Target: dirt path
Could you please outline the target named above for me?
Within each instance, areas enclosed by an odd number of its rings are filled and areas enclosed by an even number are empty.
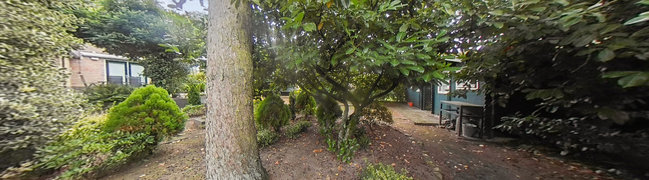
[[[411,121],[417,118],[424,118],[433,119],[437,123],[437,117],[431,114],[430,111],[424,111],[401,104],[387,104],[393,115],[395,122],[392,126],[400,131],[415,138],[419,142],[423,143],[423,148],[425,151],[441,169],[445,179],[497,179],[501,180],[510,179],[609,179],[595,173],[591,170],[578,163],[568,163],[562,160],[545,156],[546,155],[530,153],[526,151],[520,151],[513,148],[497,144],[480,141],[473,141],[458,137],[455,133],[447,130],[433,126],[417,126]]]
[[[260,149],[260,156],[263,164],[272,179],[357,179],[367,162],[380,163],[394,166],[396,170],[404,169],[408,171],[408,175],[418,179],[432,180],[441,179],[496,179],[500,180],[515,179],[606,179],[577,163],[567,163],[560,160],[511,148],[497,144],[460,139],[453,132],[430,126],[415,126],[410,119],[419,118],[434,118],[428,111],[422,111],[399,104],[388,104],[395,121],[394,125],[376,128],[369,136],[372,144],[367,148],[358,152],[351,163],[343,163],[336,159],[335,154],[328,152],[322,136],[318,133],[317,126],[312,126],[297,139],[281,138],[276,144]],[[180,135],[163,143],[153,155],[146,159],[126,165],[114,173],[101,179],[205,179],[204,154],[204,130],[189,121],[188,128]]]

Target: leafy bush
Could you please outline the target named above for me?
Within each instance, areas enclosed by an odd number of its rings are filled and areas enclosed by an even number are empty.
[[[344,162],[350,162],[353,157],[355,152],[359,149],[360,146],[355,138],[349,138],[347,139],[343,139],[338,141],[338,149],[337,155],[338,159]]]
[[[296,138],[300,133],[305,132],[308,128],[308,127],[312,126],[312,123],[308,121],[299,121],[291,125],[289,125],[286,129],[286,136],[290,138]]]
[[[368,147],[371,142],[371,140],[368,136],[366,131],[365,128],[361,127],[359,127],[355,129],[353,135],[357,138],[360,149],[364,149]]]
[[[122,131],[132,133],[147,133],[153,135],[159,141],[166,136],[170,136],[179,132],[183,129],[187,116],[183,114],[173,100],[169,96],[166,90],[156,87],[153,84],[145,87],[136,89],[125,101],[110,109],[107,121],[104,128],[107,132]]]
[[[206,111],[206,109],[205,105],[188,105],[183,108],[182,107],[182,112],[191,117],[198,116],[200,116],[205,115]]]
[[[279,132],[281,127],[287,124],[290,117],[290,111],[288,106],[284,104],[283,100],[279,96],[271,95],[260,102],[255,112],[254,111],[255,117],[255,121],[258,127],[262,129],[266,129],[273,128],[277,132]]]
[[[3,16],[0,24],[3,28],[0,32],[0,157],[2,161],[0,165],[0,172],[8,167],[17,165],[22,161],[31,159],[36,148],[41,147],[74,122],[83,111],[85,102],[82,96],[62,86],[68,77],[67,72],[55,64],[59,59],[66,56],[74,46],[82,42],[67,32],[73,32],[76,28],[75,23],[80,22],[76,17],[62,12],[77,4],[68,0],[54,1],[14,1],[0,1],[0,12]]]
[[[392,166],[385,165],[381,163],[377,163],[379,164],[368,164],[366,168],[364,170],[361,179],[366,180],[413,180],[413,178],[407,176],[407,171],[403,170],[402,171],[401,173],[396,172]]]
[[[204,72],[200,72],[198,73],[188,75],[188,78],[187,78],[190,83],[191,84],[195,84],[199,91],[200,92],[205,92],[206,76]]]
[[[199,105],[201,104],[200,93],[200,88],[198,84],[191,84],[189,85],[188,86],[188,103],[191,105]]]
[[[331,98],[327,97],[323,98],[322,99],[318,104],[316,111],[316,115],[318,122],[322,129],[323,128],[332,128],[335,124],[336,119],[342,116],[342,111],[338,103],[338,102]]]
[[[274,143],[279,139],[279,135],[275,132],[267,129],[262,129],[264,130],[259,130],[257,133],[257,142],[260,147],[264,147],[270,145]]]
[[[389,109],[379,102],[375,102],[364,108],[361,112],[361,116],[360,120],[369,124],[370,126],[379,123],[384,123],[389,124],[393,123],[392,114]]]
[[[125,100],[132,92],[133,88],[129,86],[116,84],[112,84],[101,84],[97,85],[93,84],[86,88],[83,92],[86,96],[89,103],[94,104],[99,104],[103,109],[107,109]]]
[[[88,179],[94,177],[102,171],[117,167],[124,164],[129,161],[146,154],[154,148],[156,144],[154,136],[146,133],[128,133],[120,131],[110,133],[106,132],[101,129],[106,121],[106,116],[90,116],[79,121],[71,128],[58,137],[58,141],[49,144],[37,153],[38,162],[33,168],[37,169],[34,173],[53,171],[60,172],[57,178],[68,179]]]
[[[305,115],[313,115],[316,107],[316,102],[314,98],[305,91],[299,91],[297,97],[296,96],[295,108],[296,112],[298,112]]]

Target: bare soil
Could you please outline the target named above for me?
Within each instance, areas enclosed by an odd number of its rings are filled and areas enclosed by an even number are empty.
[[[467,140],[456,136],[453,132],[432,126],[417,126],[412,123],[412,118],[436,118],[428,112],[415,109],[402,104],[388,104],[395,121],[394,125],[378,127],[368,134],[372,141],[369,147],[357,152],[351,163],[343,163],[337,159],[334,153],[327,151],[324,139],[318,132],[316,123],[296,139],[282,137],[276,144],[260,149],[260,155],[263,165],[272,179],[357,179],[367,163],[381,163],[394,166],[396,170],[405,169],[408,175],[417,179],[433,180],[438,179],[586,179],[613,179],[603,174],[598,174],[583,165],[544,155],[538,152],[533,153],[495,143]],[[154,154],[147,159],[127,165],[103,179],[204,179],[205,170],[204,155],[204,130],[191,119],[185,131],[178,136],[161,144]]]

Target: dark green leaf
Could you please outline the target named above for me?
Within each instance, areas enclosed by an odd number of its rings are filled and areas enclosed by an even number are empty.
[[[624,25],[629,25],[638,23],[642,22],[647,21],[649,20],[649,11],[648,11],[640,14],[636,17],[629,20],[624,23]]]
[[[408,23],[404,23],[399,29],[399,32],[406,32],[408,30],[409,24]]]
[[[616,57],[615,56],[615,52],[609,49],[605,49],[601,51],[600,51],[597,57],[599,61],[606,62],[611,60]]]
[[[310,22],[305,24],[304,23],[303,27],[305,31],[310,32],[316,30],[317,26],[314,24],[316,23]]]

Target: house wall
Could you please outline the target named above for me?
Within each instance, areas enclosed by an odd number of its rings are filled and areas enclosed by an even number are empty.
[[[455,91],[456,87],[455,88],[455,83],[452,79],[451,82],[451,92],[448,94],[439,94],[437,86],[434,86],[434,96],[433,103],[434,101],[433,108],[433,114],[439,114],[440,108],[440,101],[446,100],[467,102],[473,104],[484,105],[485,103],[485,96],[474,91],[470,91],[466,93],[466,98],[454,97],[452,97],[449,95],[452,92]],[[480,87],[484,84],[481,82],[478,83]]]
[[[406,91],[407,101],[413,103],[413,106],[423,110],[431,110],[432,106],[434,105],[432,101],[433,92],[433,86],[429,84],[430,85],[416,86],[408,87]]]
[[[406,92],[408,102],[412,102],[414,107],[422,108],[421,107],[421,89],[420,92],[417,92],[417,91],[419,88],[415,86],[411,87],[409,87]]]
[[[71,68],[70,87],[75,88],[81,88],[85,87],[84,82],[88,85],[96,83],[102,83],[106,81],[106,66],[105,68],[106,63],[104,59],[96,58],[82,57],[78,59],[71,59],[70,64]]]

